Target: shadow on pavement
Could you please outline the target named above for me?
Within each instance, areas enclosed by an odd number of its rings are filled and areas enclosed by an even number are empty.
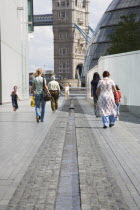
[[[70,101],[73,100],[74,106],[74,111],[75,113],[84,114],[92,116],[96,116],[94,114],[94,109],[93,107],[93,111],[92,113],[90,108],[89,111],[87,109],[83,111],[83,110],[80,105],[78,101],[75,97],[71,97],[73,98],[70,98],[70,100],[67,100],[65,101],[65,105],[60,109],[59,110],[59,111],[68,112],[69,112],[70,108]],[[140,124],[140,117],[137,116],[129,112],[121,112],[120,115],[120,121],[131,123],[138,124]],[[87,101],[85,97],[85,99],[83,98],[80,100],[86,100],[88,106],[89,105],[91,109],[92,103]]]

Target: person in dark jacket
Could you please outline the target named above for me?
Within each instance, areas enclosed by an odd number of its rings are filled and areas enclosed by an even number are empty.
[[[91,96],[93,97],[94,105],[94,112],[97,118],[98,116],[99,118],[99,115],[97,109],[97,105],[98,97],[96,93],[97,86],[100,79],[100,76],[98,72],[95,72],[93,75],[93,80],[91,82]]]

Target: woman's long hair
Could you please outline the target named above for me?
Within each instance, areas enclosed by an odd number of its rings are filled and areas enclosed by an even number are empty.
[[[93,81],[97,81],[100,80],[100,76],[98,72],[95,72],[93,76]]]

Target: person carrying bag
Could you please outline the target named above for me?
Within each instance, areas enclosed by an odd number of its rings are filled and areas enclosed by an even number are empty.
[[[39,121],[44,122],[45,109],[46,101],[44,98],[43,93],[44,95],[44,91],[49,92],[46,83],[45,79],[42,76],[42,68],[41,70],[40,68],[36,70],[36,75],[37,75],[33,81],[32,92],[33,90],[33,96],[35,93],[35,102],[36,106],[35,107],[36,116],[36,120],[39,124]]]

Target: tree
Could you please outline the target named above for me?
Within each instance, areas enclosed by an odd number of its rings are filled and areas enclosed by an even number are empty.
[[[111,43],[111,47],[107,49],[107,55],[114,54],[116,54],[126,52],[134,51],[136,50],[140,50],[140,22],[136,22],[136,15],[134,14],[132,14],[128,16],[121,16],[121,20],[118,25],[116,30],[109,36],[110,38]]]

